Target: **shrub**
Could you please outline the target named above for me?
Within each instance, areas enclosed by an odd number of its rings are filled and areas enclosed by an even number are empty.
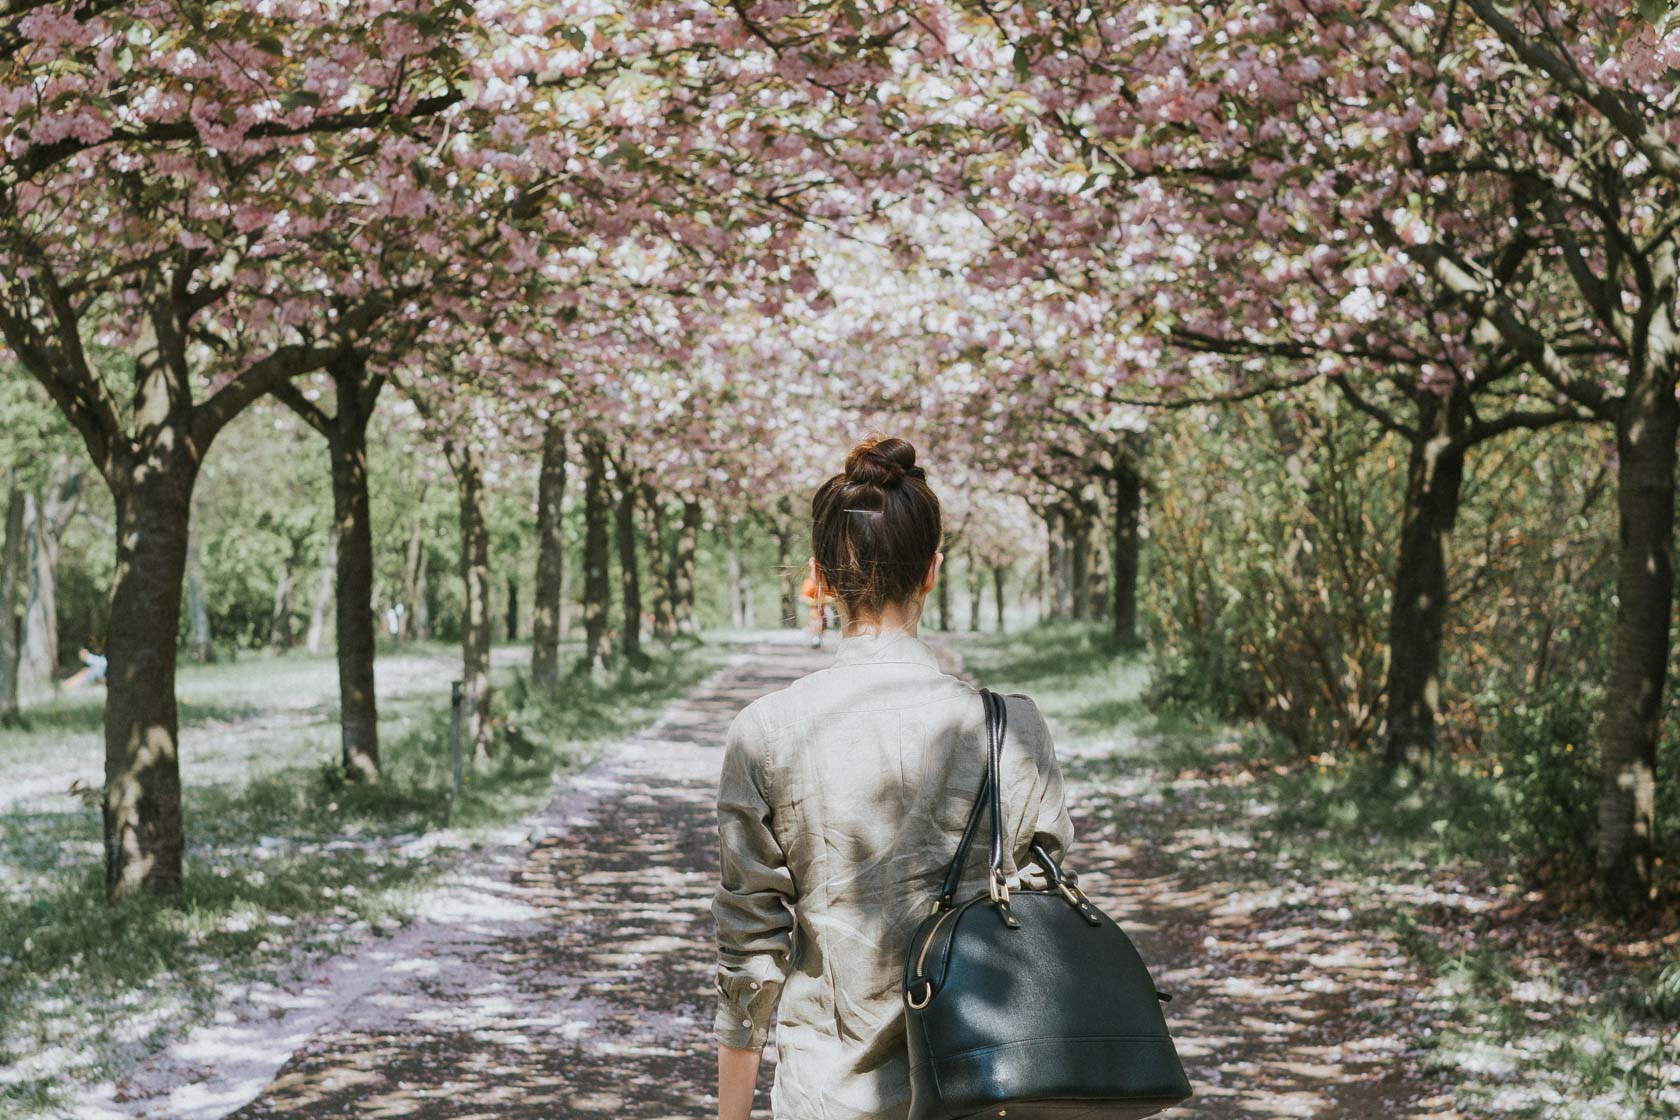
[[[1537,693],[1503,705],[1492,705],[1491,729],[1485,744],[1492,749],[1490,771],[1508,835],[1518,855],[1533,860],[1548,878],[1557,873],[1581,875],[1590,867],[1596,842],[1599,781],[1597,755],[1593,748],[1602,694],[1600,687],[1572,681],[1555,683]]]

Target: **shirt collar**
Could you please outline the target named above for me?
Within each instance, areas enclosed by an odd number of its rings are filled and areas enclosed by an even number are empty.
[[[834,665],[869,663],[915,663],[938,669],[939,662],[933,650],[917,637],[902,633],[882,634],[863,633],[841,637]]]

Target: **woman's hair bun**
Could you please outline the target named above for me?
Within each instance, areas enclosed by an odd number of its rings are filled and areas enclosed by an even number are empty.
[[[848,620],[879,615],[888,605],[919,603],[941,542],[942,520],[939,502],[917,462],[915,449],[907,441],[874,433],[850,450],[843,470],[824,481],[812,498],[812,554],[821,583],[837,597]]]
[[[848,455],[845,467],[846,482],[856,485],[869,485],[887,488],[899,486],[907,477],[925,481],[925,470],[915,464],[916,451],[908,441],[894,437],[872,436],[855,445]]]

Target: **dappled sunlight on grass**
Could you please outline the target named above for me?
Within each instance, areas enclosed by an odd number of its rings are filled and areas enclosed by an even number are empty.
[[[1448,769],[1427,783],[1398,787],[1373,767],[1345,757],[1294,757],[1259,738],[1140,706],[1138,666],[1127,658],[1104,660],[1100,639],[1063,627],[997,641],[969,656],[981,679],[997,688],[1031,691],[1053,724],[1080,831],[1072,860],[1087,890],[1136,936],[1162,987],[1177,995],[1167,1010],[1199,1095],[1186,1115],[1505,1115],[1629,1120],[1680,1113],[1680,1001],[1652,996],[1663,961],[1680,961],[1680,919],[1633,934],[1595,918],[1583,898],[1533,889],[1502,854],[1501,815],[1488,786]]]
[[[346,785],[336,767],[336,676],[330,661],[263,659],[272,690],[267,707],[250,700],[183,707],[184,726],[226,723],[220,733],[240,739],[256,724],[282,737],[263,764],[247,767],[240,753],[219,765],[196,766],[192,738],[182,736],[188,845],[183,892],[171,899],[131,898],[114,907],[104,902],[98,809],[61,794],[36,798],[39,809],[9,811],[0,818],[0,1000],[0,1111],[49,1112],[64,1093],[120,1070],[207,1013],[234,987],[285,974],[348,943],[402,929],[417,892],[448,872],[490,830],[538,807],[549,795],[553,774],[584,763],[601,744],[645,721],[726,656],[716,647],[700,647],[659,663],[649,675],[571,687],[562,703],[526,698],[514,713],[519,732],[486,768],[471,770],[460,802],[450,804],[449,715],[411,661],[403,663],[411,693],[381,706],[384,774],[377,786]],[[234,694],[258,695],[259,673],[244,663],[199,670],[206,682],[225,678]],[[40,727],[0,734],[0,754],[30,750],[28,738],[45,734]],[[326,695],[298,690],[310,680],[325,682]],[[302,721],[286,723],[288,711],[314,713]]]
[[[715,882],[714,794],[724,728],[748,699],[789,679],[777,661],[732,665],[704,693],[676,704],[652,729],[613,751],[610,763],[585,774],[538,819],[541,834],[500,867],[453,891],[385,951],[358,961],[357,974],[378,977],[357,1000],[288,1059],[263,1092],[236,1114],[241,1118],[402,1116],[455,1117],[690,1117],[704,1110],[713,1064],[708,1034],[715,999],[708,907]],[[795,649],[787,654],[795,667],[825,656]],[[182,1097],[177,1092],[158,1101],[163,1112]]]

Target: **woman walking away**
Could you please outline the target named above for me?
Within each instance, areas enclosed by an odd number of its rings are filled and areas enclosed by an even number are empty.
[[[835,662],[745,707],[729,729],[718,797],[721,880],[713,905],[718,943],[719,1120],[747,1120],[770,1021],[776,1018],[778,1057],[770,1103],[775,1120],[901,1120],[909,1110],[910,1084],[900,983],[905,943],[926,913],[985,776],[984,706],[976,688],[941,671],[932,650],[917,637],[917,624],[942,562],[940,506],[907,441],[874,437],[852,448],[843,471],[820,486],[812,501],[814,564],[823,595],[838,602],[843,626]],[[1035,840],[1059,860],[1073,839],[1057,763],[1043,719],[1030,699],[1009,697],[1003,760],[1004,871],[1011,886],[1020,885]],[[962,886],[965,893],[986,889],[986,861],[976,860]],[[1024,877],[1044,886],[1036,867]]]

